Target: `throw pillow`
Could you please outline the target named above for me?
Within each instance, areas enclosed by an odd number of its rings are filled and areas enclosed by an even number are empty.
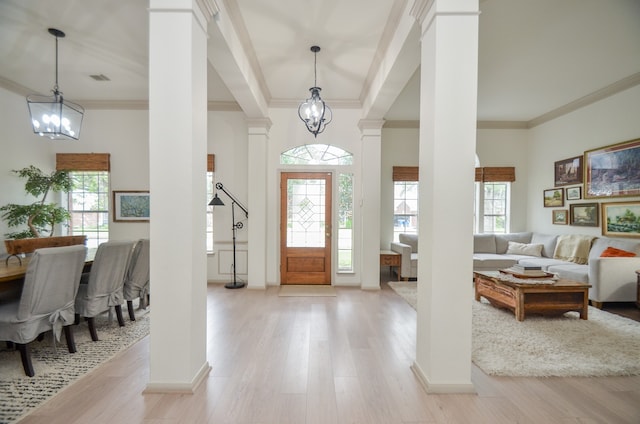
[[[636,257],[635,253],[612,247],[607,247],[602,253],[600,256],[603,257]]]
[[[543,244],[528,244],[509,241],[508,243],[507,254],[512,254],[533,256],[540,257],[543,249]]]

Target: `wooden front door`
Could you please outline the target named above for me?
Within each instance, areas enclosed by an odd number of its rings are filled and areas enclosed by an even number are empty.
[[[332,174],[325,172],[295,172],[281,174],[281,267],[281,284],[331,285],[331,212]]]

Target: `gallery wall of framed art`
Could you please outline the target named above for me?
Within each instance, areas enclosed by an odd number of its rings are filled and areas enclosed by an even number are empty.
[[[568,209],[555,209],[551,211],[553,224],[587,227],[601,227],[602,235],[612,237],[640,237],[640,200],[630,199],[626,201],[620,198],[640,197],[640,138],[608,145],[585,151],[582,155],[560,160],[554,162],[554,188],[545,189],[543,195],[543,207],[568,207]]]

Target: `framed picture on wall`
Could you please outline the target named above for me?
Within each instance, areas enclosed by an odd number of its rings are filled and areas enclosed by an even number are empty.
[[[564,209],[560,210],[553,210],[552,213],[552,223],[558,225],[564,225],[568,224],[568,210]]]
[[[599,224],[598,218],[599,214],[598,207],[598,203],[580,203],[576,204],[570,204],[570,225],[577,226],[586,226],[597,227]]]
[[[640,237],[640,202],[617,202],[615,203],[602,203],[602,234],[607,236],[616,237]]]
[[[582,167],[583,159],[582,155],[575,157],[555,162],[554,165],[554,186],[561,186],[583,183],[583,171]]]
[[[640,196],[640,139],[637,139],[584,152],[585,174],[585,198],[615,197],[628,196]]]
[[[553,189],[547,189],[543,191],[544,207],[560,207],[564,206],[564,189],[560,188]]]
[[[114,222],[148,222],[150,218],[150,196],[148,191],[113,191],[113,204]]]
[[[566,199],[569,200],[580,200],[582,197],[582,187],[578,186],[579,187],[568,187],[564,190],[566,190]]]

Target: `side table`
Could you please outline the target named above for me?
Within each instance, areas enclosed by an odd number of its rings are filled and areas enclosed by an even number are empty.
[[[401,255],[396,252],[388,250],[384,250],[380,252],[380,265],[389,266],[391,271],[392,271],[395,266],[397,270],[398,281],[400,281]]]
[[[637,293],[636,304],[639,309],[640,307],[640,270],[636,270],[637,278]]]

